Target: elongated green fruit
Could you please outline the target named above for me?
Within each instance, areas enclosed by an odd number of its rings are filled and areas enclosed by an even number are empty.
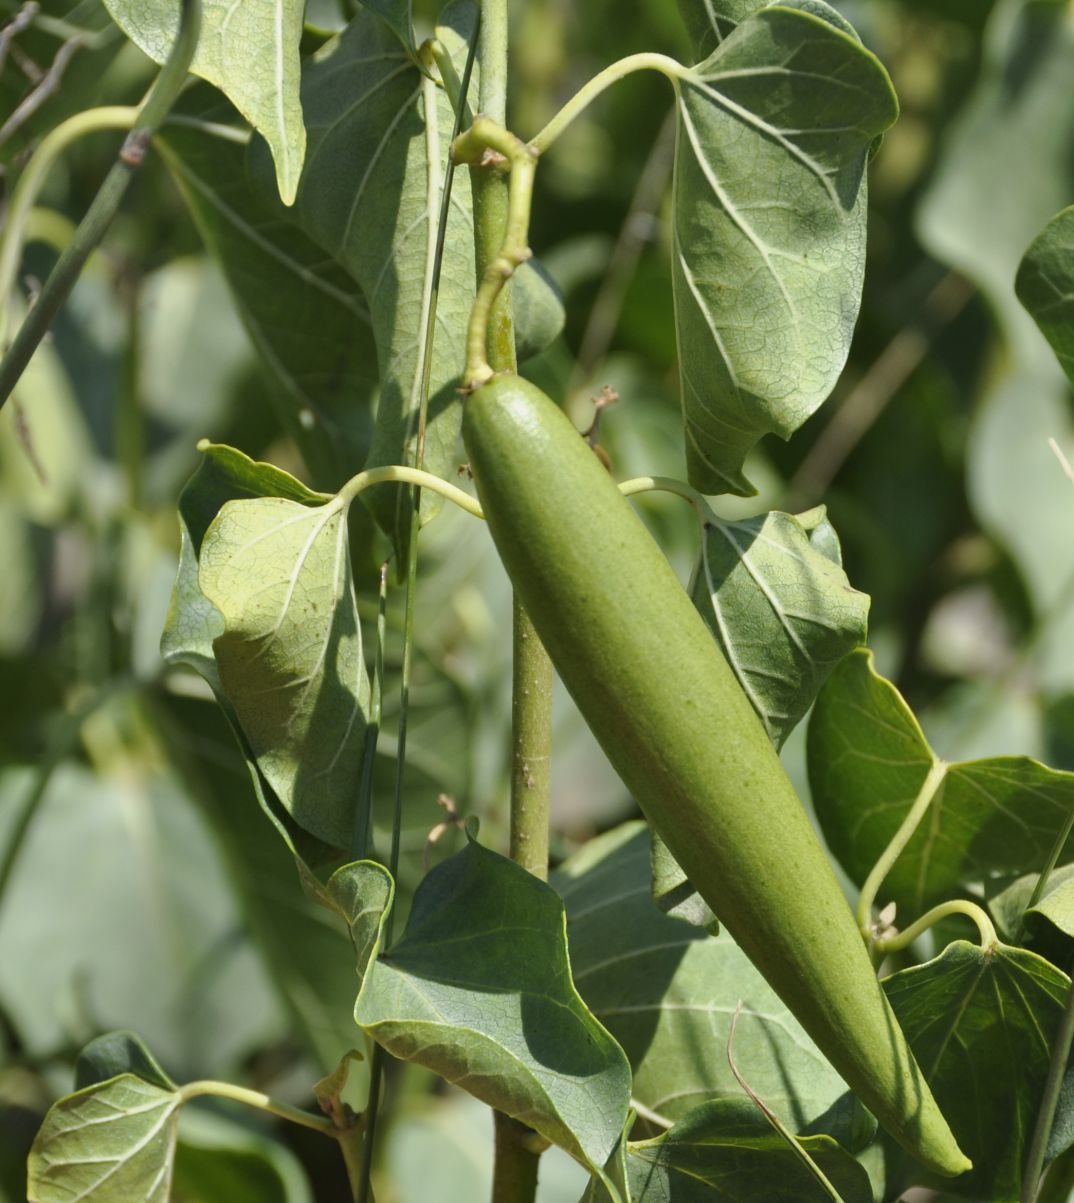
[[[722,653],[659,548],[566,416],[538,389],[517,377],[502,375],[476,391],[464,405],[463,435],[480,500],[502,561],[558,671],[619,775],[708,904],[857,1095],[909,1152],[940,1174],[955,1175],[970,1168],[919,1070],[883,994],[848,904],[780,761]]]

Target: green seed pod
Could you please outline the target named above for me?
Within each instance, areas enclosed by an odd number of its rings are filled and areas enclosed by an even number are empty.
[[[473,393],[464,406],[463,434],[480,501],[505,568],[565,684],[609,759],[692,883],[831,1062],[885,1128],[913,1155],[940,1174],[954,1175],[971,1168],[939,1110],[888,1005],[849,906],[775,751],[722,653],[657,545],[563,412],[536,387],[515,376],[499,376]]]

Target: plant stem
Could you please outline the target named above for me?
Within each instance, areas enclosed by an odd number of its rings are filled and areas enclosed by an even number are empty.
[[[708,503],[700,492],[685,482],[673,478],[661,476],[646,476],[629,479],[618,484],[619,491],[626,497],[652,491],[667,492],[678,496],[689,502],[701,520],[705,521],[711,513]]]
[[[339,1131],[328,1117],[315,1114],[276,1100],[265,1094],[230,1083],[212,1080],[199,1080],[180,1087],[178,1092],[184,1104],[196,1097],[212,1096],[229,1099],[270,1113],[296,1124],[338,1139]]]
[[[528,616],[516,597],[513,606],[512,744],[509,857],[541,880],[548,878],[548,858],[552,715],[553,666]]]
[[[514,372],[517,366],[510,290],[504,287],[515,267],[528,256],[528,219],[536,154],[506,130],[507,36],[507,0],[482,0],[480,117],[466,134],[456,139],[452,150],[469,150],[474,208],[476,273],[479,286],[468,332],[467,386],[498,372]],[[513,601],[512,748],[510,816],[510,856],[542,879],[547,876],[552,665],[516,595]],[[532,1203],[536,1196],[539,1155],[532,1133],[517,1121],[497,1111],[495,1115],[495,1161],[492,1194],[493,1203]],[[511,168],[510,179],[482,153],[487,148],[506,155]]]
[[[601,71],[584,85],[559,111],[529,143],[540,153],[546,151],[555,141],[569,124],[576,118],[607,88],[632,73],[643,70],[656,70],[668,77],[673,83],[689,74],[689,69],[671,57],[656,53],[639,53],[620,60]]]
[[[144,159],[150,140],[177,98],[184,83],[197,45],[201,23],[201,0],[183,0],[180,27],[167,59],[141,106],[136,120],[98,192],[78,227],[75,238],[60,257],[0,365],[0,407],[7,400],[78,277],[86,260],[109,228],[132,178]]]
[[[865,938],[871,942],[872,922],[872,910],[879,889],[891,868],[912,837],[932,802],[946,775],[948,764],[935,757],[910,809],[896,833],[871,871],[862,889],[858,904],[857,915],[860,930]]]
[[[500,1112],[495,1112],[495,1158],[492,1197],[494,1203],[524,1203],[536,1197],[540,1153],[532,1145],[534,1132],[518,1121]]]
[[[513,319],[506,286],[518,266],[533,256],[528,244],[529,221],[537,152],[490,118],[480,115],[468,130],[453,141],[452,154],[455,161],[474,164],[481,180],[478,190],[497,222],[502,218],[501,234],[497,240],[478,238],[478,290],[471,311],[467,334],[467,358],[463,382],[470,390],[491,378],[495,371],[515,370]],[[475,198],[475,221],[479,228],[487,217],[483,210],[479,212]],[[509,170],[506,182],[499,178],[502,160]],[[506,187],[506,206],[499,193]]]
[[[1023,1176],[1020,1203],[1032,1203],[1037,1197],[1050,1135],[1074,1036],[1074,981],[1068,991],[1065,1008],[1054,1041],[1050,1063]],[[1070,971],[1074,975],[1074,963]]]
[[[994,925],[985,911],[973,901],[956,899],[937,905],[904,930],[891,937],[876,939],[873,943],[873,952],[880,956],[900,951],[907,947],[925,931],[941,920],[953,914],[961,914],[969,918],[977,925],[983,952],[992,952],[998,943],[998,938]]]
[[[365,489],[383,483],[409,483],[439,494],[479,519],[484,517],[481,507],[475,498],[451,483],[418,468],[401,465],[386,465],[359,473],[344,485],[336,496],[346,505]]]

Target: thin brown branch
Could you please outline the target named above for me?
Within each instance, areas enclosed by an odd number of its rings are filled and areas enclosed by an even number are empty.
[[[81,35],[76,35],[62,43],[58,49],[48,70],[38,84],[19,104],[0,128],[0,146],[4,143],[15,131],[28,121],[45,102],[59,91],[66,68],[77,51],[85,46],[85,38]]]
[[[0,73],[4,69],[9,51],[14,40],[18,35],[30,26],[40,10],[40,4],[35,0],[27,0],[6,25],[0,31]]]

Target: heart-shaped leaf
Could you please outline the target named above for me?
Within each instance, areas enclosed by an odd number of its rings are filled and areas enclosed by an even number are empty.
[[[809,776],[815,810],[830,849],[853,881],[861,885],[905,819],[937,761],[913,715],[893,685],[875,672],[871,653],[863,649],[848,656],[832,674],[817,699],[808,732]],[[895,901],[903,925],[965,884],[987,881],[991,877],[1041,869],[1074,810],[1074,774],[1053,770],[1027,757],[998,757],[947,765],[922,821],[884,881],[878,902]],[[1065,856],[1074,852],[1074,841],[1068,841]]]
[[[303,27],[304,0],[276,0],[272,3],[207,4],[203,7],[201,35],[191,70],[221,89],[243,116],[263,135],[272,151],[280,196],[287,205],[293,203],[303,163],[306,136],[299,94],[300,72],[299,50]],[[178,28],[180,7],[168,0],[104,0],[110,15],[138,47],[158,63],[164,63]]]
[[[897,973],[883,983],[892,1007],[932,1090],[959,1143],[973,1162],[973,1170],[944,1186],[955,1194],[1002,1203],[1018,1200],[1025,1157],[1050,1060],[1052,1041],[1060,1021],[1070,984],[1066,975],[1034,953],[1000,944],[989,950],[958,940],[932,961]],[[908,1181],[923,1181],[920,1170],[909,1170]]]
[[[230,702],[260,768],[273,791],[298,824],[326,843],[345,848],[352,837],[355,786],[362,760],[369,693],[347,545],[346,503],[337,497],[316,508],[286,498],[272,497],[227,501],[206,532],[197,562],[200,590],[223,618],[223,632],[212,641],[221,687]]]
[[[207,248],[224,273],[286,432],[294,439],[319,484],[334,490],[363,466],[372,436],[372,402],[377,384],[376,356],[368,312],[354,281],[291,222],[282,223],[270,208],[261,204],[246,179],[245,146],[188,125],[171,125],[155,141],[177,182]]]
[[[626,1177],[632,1203],[830,1203],[832,1196],[821,1186],[802,1161],[747,1099],[724,1099],[694,1108],[665,1134],[653,1140],[628,1144],[626,1155]],[[873,1195],[865,1169],[829,1136],[798,1137],[800,1143],[847,1203],[871,1203]],[[582,1203],[606,1203],[608,1193],[594,1182]]]
[[[587,1009],[572,984],[562,903],[555,891],[517,865],[471,841],[466,848],[431,871],[417,890],[404,936],[365,973],[354,1016],[364,1030],[397,1057],[427,1066],[497,1109],[517,1117],[595,1171],[602,1167],[620,1138],[630,1098],[630,1070],[622,1050]]]
[[[1074,205],[1054,216],[1029,246],[1019,268],[1015,284],[1018,298],[1036,322],[1051,345],[1068,378],[1074,384]]]
[[[128,1072],[60,1099],[49,1111],[34,1142],[28,1165],[28,1203],[69,1203],[76,1199],[88,1203],[128,1203],[135,1199],[149,1203],[167,1203],[170,1193],[181,1097],[177,1090],[168,1090]]]
[[[595,839],[556,870],[553,881],[566,903],[572,966],[576,985],[591,1010],[624,1047],[634,1071],[633,1096],[649,1109],[675,1122],[702,1102],[718,1098],[741,1098],[742,1090],[730,1070],[724,1051],[737,1006],[743,1004],[735,1035],[735,1059],[758,1094],[796,1131],[824,1131],[855,1148],[869,1139],[874,1125],[861,1125],[861,1107],[842,1107],[848,1088],[724,930],[716,939],[699,928],[663,914],[651,902],[649,872],[650,836],[644,823],[627,823]]]
[[[835,665],[866,637],[869,596],[852,589],[841,566],[838,540],[821,507],[798,518],[777,511],[741,521],[725,521],[712,516],[706,520],[699,561],[690,587],[694,602],[722,648],[737,677],[776,746],[780,746],[811,705],[817,692]]]
[[[393,31],[403,46],[412,51],[414,47],[411,7],[411,0],[360,0],[364,7],[379,15]]]
[[[741,22],[706,60],[679,78],[679,128],[674,190],[673,276],[689,477],[694,485],[708,493],[753,493],[741,469],[746,452],[768,431],[788,438],[827,397],[845,362],[860,301],[865,241],[865,168],[871,145],[895,119],[897,106],[887,73],[826,6],[813,2],[808,11],[782,6],[763,8]]]

